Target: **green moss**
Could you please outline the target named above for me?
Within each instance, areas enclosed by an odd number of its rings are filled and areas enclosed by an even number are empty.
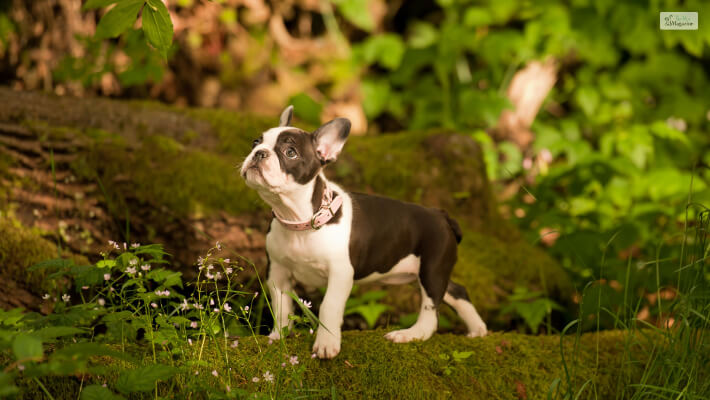
[[[25,228],[17,221],[3,213],[0,217],[0,264],[3,272],[17,282],[25,282],[29,288],[37,294],[41,290],[43,275],[39,273],[28,274],[27,268],[41,261],[57,258],[60,254],[55,244],[43,238],[38,230]],[[65,251],[60,255],[74,257],[77,263],[87,263],[83,257],[76,257]]]
[[[274,394],[275,384],[261,380],[257,383],[252,382],[253,377],[261,378],[267,370],[274,374],[285,398],[309,394],[318,398],[330,398],[333,391],[338,398],[369,399],[518,399],[522,390],[529,399],[545,399],[552,383],[559,378],[562,391],[568,387],[562,362],[559,336],[530,336],[508,333],[495,333],[486,337],[473,339],[451,334],[434,335],[429,341],[395,345],[383,338],[384,331],[344,331],[341,353],[334,360],[324,361],[310,358],[313,337],[309,335],[289,339],[269,346],[265,337],[241,339],[238,349],[228,349],[230,363],[226,364],[213,345],[207,344],[203,352],[204,367],[188,367],[183,374],[168,384],[161,384],[161,392],[169,397],[183,398],[198,384],[211,392],[224,391],[227,374],[231,374],[231,388]],[[621,332],[611,331],[582,335],[577,343],[576,337],[567,337],[562,342],[573,391],[577,391],[588,380],[588,389],[581,398],[588,398],[594,392],[598,398],[611,398],[621,390],[620,384],[638,376],[643,363],[629,361],[643,359],[639,346],[644,340]],[[70,378],[50,378],[44,382],[57,399],[77,398],[78,380]],[[107,359],[102,361],[107,373],[95,380],[113,382],[122,363]],[[304,367],[302,391],[284,390],[293,378],[293,369]],[[24,382],[26,386],[22,398],[38,398],[39,390],[32,382]],[[440,356],[451,356],[454,351],[473,353],[459,362],[447,361]],[[299,366],[293,367],[288,363],[288,356],[298,355]],[[194,361],[200,346],[187,349],[196,353],[189,358]],[[219,374],[218,379],[209,374],[214,368]],[[449,374],[444,373],[447,366],[452,367]]]
[[[518,286],[541,291],[552,298],[563,301],[570,298],[573,288],[567,274],[561,266],[542,250],[520,239],[505,241],[493,236],[469,230],[464,233],[464,237],[459,247],[459,260],[453,272],[452,279],[463,284],[468,288],[472,300],[477,307],[484,311],[499,308],[508,293]]]

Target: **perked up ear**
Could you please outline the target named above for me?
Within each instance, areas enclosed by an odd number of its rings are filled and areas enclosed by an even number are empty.
[[[294,109],[293,105],[289,105],[282,113],[280,117],[279,126],[280,127],[290,126],[293,114],[293,109]]]
[[[351,124],[349,120],[345,118],[336,118],[317,129],[313,134],[314,139],[318,156],[323,163],[334,161],[340,153],[349,135]]]

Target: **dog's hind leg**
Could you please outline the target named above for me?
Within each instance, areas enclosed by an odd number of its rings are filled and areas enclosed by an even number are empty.
[[[404,343],[416,340],[424,341],[430,338],[437,329],[438,323],[437,307],[434,305],[434,301],[428,295],[423,286],[420,286],[422,299],[419,316],[415,324],[409,328],[389,332],[384,336],[389,340],[396,343]]]
[[[467,336],[474,337],[485,336],[487,332],[487,328],[485,323],[481,318],[472,304],[464,287],[453,282],[449,281],[446,292],[443,298],[444,302],[453,308],[462,319],[468,328],[468,332]]]

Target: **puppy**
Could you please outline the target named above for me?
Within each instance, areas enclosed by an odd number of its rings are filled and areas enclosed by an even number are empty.
[[[348,137],[351,121],[337,117],[312,133],[290,126],[294,107],[290,106],[282,112],[279,126],[268,130],[253,142],[253,148],[241,167],[241,176],[273,210],[273,218],[265,241],[269,266],[267,284],[276,321],[270,338],[277,339],[292,325],[288,317],[293,311],[292,299],[287,295],[296,281],[307,287],[327,287],[319,313],[320,324],[312,350],[320,358],[333,358],[339,353],[341,344],[341,328],[346,301],[354,283],[404,284],[415,281],[419,283],[422,301],[418,319],[412,327],[387,333],[386,338],[397,343],[428,339],[437,329],[437,310],[442,301],[453,307],[466,324],[469,337],[484,336],[488,329],[469,300],[465,288],[449,280],[457,255],[457,244],[463,237],[459,226],[444,210],[428,208],[383,197],[348,192],[325,178],[323,167],[337,159]]]

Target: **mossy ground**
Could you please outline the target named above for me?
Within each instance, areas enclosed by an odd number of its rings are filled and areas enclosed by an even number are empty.
[[[28,287],[40,289],[43,285],[43,273],[29,273],[25,270],[38,262],[56,258],[60,256],[73,258],[78,263],[86,265],[87,261],[84,257],[74,255],[65,251],[60,251],[54,243],[42,237],[38,229],[29,229],[21,225],[18,221],[4,213],[0,213],[0,267],[6,276],[18,282],[26,283]]]
[[[226,373],[231,374],[231,388],[274,395],[278,386],[282,398],[333,398],[374,399],[543,399],[557,379],[560,391],[566,391],[570,382],[576,391],[587,381],[587,388],[579,398],[612,398],[623,389],[623,385],[640,373],[643,357],[641,350],[650,340],[642,335],[613,331],[564,337],[560,345],[560,336],[529,336],[510,333],[495,333],[483,338],[470,338],[448,334],[434,335],[429,341],[406,344],[393,344],[384,339],[382,330],[370,331],[352,331],[344,333],[341,353],[333,360],[310,359],[311,336],[306,334],[269,345],[266,337],[242,338],[237,349],[228,348],[229,365],[208,342],[203,353],[204,365],[188,367],[176,360],[175,365],[184,368],[182,373],[170,382],[161,384],[158,391],[170,398],[184,398],[197,387],[216,392],[225,390]],[[75,378],[47,378],[45,383],[57,399],[76,399],[80,381]],[[88,378],[100,383],[107,382],[110,388],[120,367],[126,367],[126,363],[102,359],[105,374]],[[30,382],[25,382],[23,399],[40,398],[39,388]],[[451,357],[454,352],[473,352],[458,362],[443,360],[442,355]],[[294,384],[294,368],[303,367],[303,387]],[[262,380],[266,370],[275,375],[278,385]],[[294,367],[289,362],[289,356],[298,356],[299,364]],[[192,393],[193,398],[208,397],[204,393]],[[564,350],[569,382],[562,360]],[[199,346],[195,345],[187,351],[199,352]],[[211,376],[211,370],[217,370],[219,377]],[[259,382],[252,382],[253,377],[261,378]]]

